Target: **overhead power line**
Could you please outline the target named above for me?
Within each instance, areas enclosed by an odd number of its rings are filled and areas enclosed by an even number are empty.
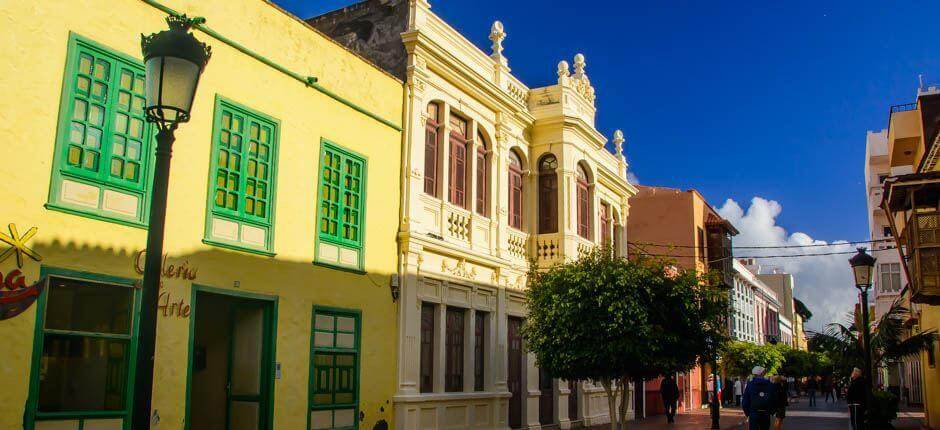
[[[837,255],[844,255],[853,254],[858,251],[851,251],[826,252],[814,253],[787,254],[771,255],[754,255],[738,256],[724,257],[709,261],[721,261],[729,258],[746,259],[751,258],[755,259],[776,258],[790,258],[811,257],[815,257]],[[678,254],[649,252],[639,247],[634,246],[634,249],[641,254],[649,256],[658,257],[683,258],[697,258],[700,256],[694,255],[686,255]]]
[[[835,243],[800,245],[774,245],[752,246],[733,246],[732,249],[777,249],[800,248],[828,247],[854,245],[857,244],[875,244],[887,242],[893,242],[893,239],[876,239],[878,240],[855,241]],[[682,245],[662,243],[635,241],[628,241],[628,244],[635,245],[659,247],[660,248],[681,248],[696,249],[700,246],[692,245]]]

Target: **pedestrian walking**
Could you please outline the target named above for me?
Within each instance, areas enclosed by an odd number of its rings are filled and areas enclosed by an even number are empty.
[[[828,376],[823,379],[822,385],[822,389],[825,394],[824,402],[827,403],[831,400],[832,402],[836,402],[834,395],[834,385],[831,376]]]
[[[678,386],[673,375],[668,375],[661,381],[660,388],[660,392],[665,409],[667,419],[667,423],[674,423],[677,406],[679,391]]]
[[[734,400],[735,406],[741,406],[741,401],[744,385],[743,381],[739,378],[736,378],[734,384]]]
[[[810,376],[807,381],[806,388],[809,400],[808,407],[816,407],[816,392],[818,388],[818,382],[815,376]]]
[[[755,366],[752,371],[754,378],[747,384],[742,397],[742,409],[749,422],[749,430],[770,430],[770,421],[776,405],[776,390],[773,384],[768,380],[764,378],[765,369],[760,366]]]
[[[783,377],[778,375],[774,377],[774,386],[776,390],[775,405],[775,417],[774,430],[782,430],[783,422],[786,416],[786,411],[789,404],[789,399],[787,387],[787,380]]]
[[[849,407],[851,423],[853,430],[860,430],[865,428],[864,424],[867,406],[867,397],[865,391],[866,382],[860,369],[854,368],[852,372],[851,377],[846,396],[846,400]]]

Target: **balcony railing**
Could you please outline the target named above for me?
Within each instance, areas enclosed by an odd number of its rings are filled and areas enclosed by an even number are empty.
[[[917,102],[910,103],[902,104],[891,106],[890,111],[891,114],[896,113],[914,110],[918,109],[917,108]]]

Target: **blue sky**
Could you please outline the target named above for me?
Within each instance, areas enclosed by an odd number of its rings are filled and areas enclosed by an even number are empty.
[[[940,38],[940,26],[931,25],[928,17],[940,16],[939,1],[795,0],[785,2],[665,0],[657,1],[431,0],[432,10],[489,53],[488,31],[494,19],[503,21],[507,34],[504,52],[514,73],[532,88],[554,82],[557,62],[581,52],[587,57],[587,71],[597,91],[597,127],[609,137],[619,127],[627,137],[626,152],[631,168],[642,184],[697,189],[742,231],[735,245],[806,245],[816,241],[861,240],[868,238],[863,170],[866,131],[885,128],[889,106],[914,101],[918,73],[925,73],[928,82],[940,82],[940,56],[933,47]],[[857,302],[845,254],[822,257],[764,259],[762,264],[778,266],[796,276],[796,293],[817,316],[806,325],[814,330],[842,317]],[[351,3],[339,0],[274,0],[304,19]],[[770,255],[739,250],[736,256]],[[844,245],[829,251],[850,251],[854,248]]]
[[[778,201],[784,209],[777,222],[788,230],[798,230],[823,240],[858,240],[867,236],[863,172],[865,130],[884,128],[889,105],[913,101],[918,72],[940,79],[940,56],[931,48],[940,38],[940,27],[928,24],[927,17],[940,15],[940,1],[788,1],[785,5],[744,1],[605,1],[550,2],[531,0],[431,0],[432,9],[479,46],[489,51],[488,30],[494,19],[502,20],[508,33],[505,53],[515,74],[532,87],[553,82],[556,63],[581,51],[587,56],[587,71],[598,92],[598,128],[609,136],[615,128],[623,128],[627,138],[626,151],[633,171],[643,184],[696,188],[718,207],[729,197],[745,205],[755,196]],[[350,1],[276,0],[279,5],[304,18],[347,5]]]

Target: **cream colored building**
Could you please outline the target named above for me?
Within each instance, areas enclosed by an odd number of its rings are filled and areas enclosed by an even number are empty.
[[[624,253],[628,199],[636,189],[627,181],[622,132],[613,137],[614,154],[604,148],[608,139],[595,128],[595,90],[588,78],[584,56],[576,54],[572,64],[546,65],[546,73],[557,73],[556,85],[531,89],[513,75],[503,51],[506,32],[498,21],[491,28],[492,51],[484,52],[432,12],[427,0],[395,1],[366,1],[307,21],[403,79],[406,87],[399,247],[400,251],[399,348],[398,389],[394,401],[397,428],[538,428],[556,425],[567,429],[575,422],[592,425],[608,422],[607,400],[601,387],[589,383],[571,384],[546,377],[535,365],[534,356],[525,352],[519,328],[527,313],[523,298],[529,258],[544,266],[574,259],[595,245],[606,242]]]

